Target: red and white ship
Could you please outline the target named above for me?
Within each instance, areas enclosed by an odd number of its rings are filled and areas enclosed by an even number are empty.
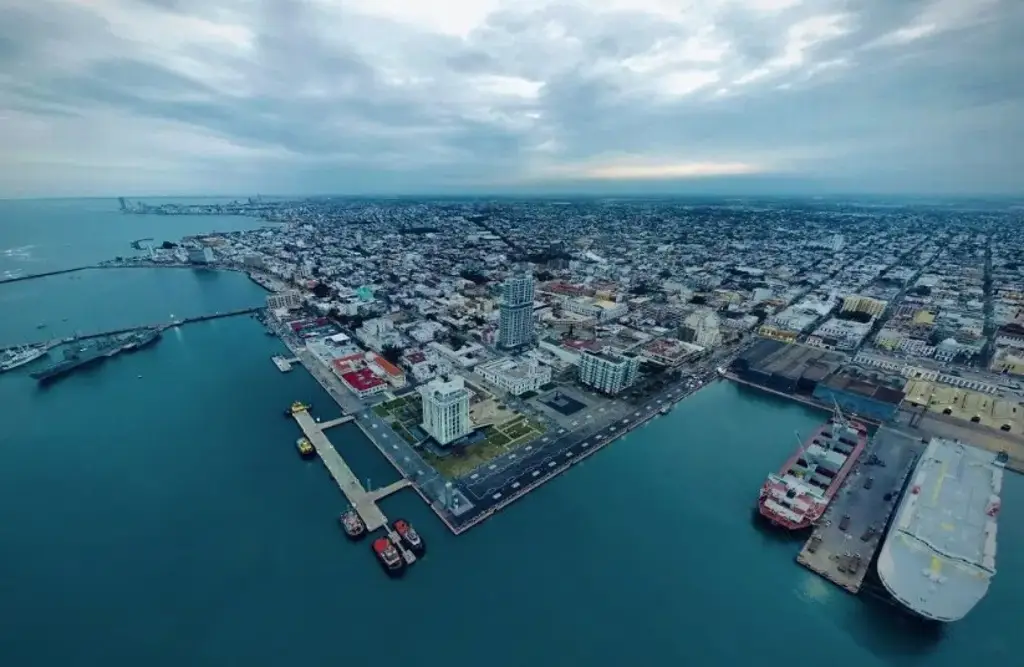
[[[770,474],[761,489],[758,504],[759,513],[774,524],[789,530],[801,530],[809,527],[821,517],[862,453],[868,441],[867,428],[862,422],[845,418],[837,406],[833,417],[810,436],[787,461],[778,473]]]

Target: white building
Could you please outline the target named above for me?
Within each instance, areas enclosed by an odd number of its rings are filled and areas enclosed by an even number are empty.
[[[551,368],[540,364],[535,359],[524,359],[502,358],[479,365],[475,370],[485,381],[497,388],[518,396],[531,391],[536,391],[551,380]]]
[[[640,362],[639,358],[633,355],[619,355],[606,350],[601,352],[585,352],[580,356],[579,369],[579,378],[581,383],[593,387],[606,394],[616,394],[632,385],[637,376]]]
[[[722,336],[720,329],[720,317],[713,311],[709,309],[700,309],[687,317],[684,323],[684,327],[693,331],[694,335],[692,343],[705,348],[715,347],[721,342]]]
[[[519,347],[532,343],[534,338],[533,304],[534,298],[534,280],[531,272],[523,271],[509,277],[504,283],[499,322],[499,346],[507,349]]]
[[[208,264],[213,262],[215,258],[213,251],[210,247],[205,246],[198,248],[189,248],[187,252],[188,261],[195,264]]]
[[[628,305],[623,302],[615,302],[587,297],[564,300],[563,307],[566,311],[587,317],[593,318],[600,322],[607,322],[620,318],[628,313]]]
[[[440,377],[419,388],[422,397],[423,429],[428,433],[441,445],[446,445],[470,433],[472,429],[469,417],[469,393],[461,376],[453,376],[448,378]]]
[[[266,298],[267,306],[271,311],[282,309],[293,309],[301,307],[303,302],[300,293],[296,290],[288,290],[268,295]]]

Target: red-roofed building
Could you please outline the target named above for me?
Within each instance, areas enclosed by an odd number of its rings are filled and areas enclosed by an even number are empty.
[[[373,363],[383,371],[385,378],[390,384],[396,388],[400,388],[406,386],[406,380],[405,373],[399,368],[380,355],[375,354],[373,357]]]
[[[340,375],[341,379],[352,392],[363,398],[379,393],[385,390],[387,385],[383,380],[378,377],[368,368],[347,372]]]

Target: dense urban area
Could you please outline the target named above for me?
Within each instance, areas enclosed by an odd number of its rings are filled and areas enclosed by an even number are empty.
[[[461,533],[625,434],[671,412],[676,403],[721,378],[832,414],[762,483],[756,512],[777,529],[814,531],[797,560],[852,593],[871,585],[870,569],[895,601],[930,620],[956,621],[984,595],[994,569],[1002,469],[1024,471],[1024,238],[1019,232],[1024,210],[1007,205],[816,201],[553,200],[386,200],[321,198],[292,201],[256,199],[190,204],[119,202],[125,215],[249,215],[266,223],[254,229],[167,240],[138,239],[132,255],[103,263],[109,267],[177,267],[241,271],[268,291],[265,308],[207,315],[194,320],[250,313],[289,349],[272,360],[283,373],[298,364],[307,369],[341,409],[341,418],[297,400],[285,413],[304,431],[296,446],[303,457],[319,456],[351,505],[341,521],[350,538],[390,526],[377,501],[404,488],[414,488],[453,532]],[[327,437],[324,430],[353,421],[400,474],[400,480],[376,489],[361,484]],[[81,350],[34,375],[42,383],[117,353],[152,344],[172,322],[130,332]],[[398,570],[424,553],[422,540],[399,521],[373,547],[383,565]],[[14,350],[9,366],[29,362],[48,345]]]

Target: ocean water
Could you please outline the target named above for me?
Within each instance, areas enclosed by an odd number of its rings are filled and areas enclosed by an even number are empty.
[[[1008,474],[1000,536],[999,572],[989,595],[967,618],[936,635],[882,604],[848,595],[793,562],[801,543],[761,530],[752,521],[752,505],[766,471],[776,468],[794,446],[794,430],[805,432],[822,418],[811,410],[726,383],[716,383],[464,535],[453,538],[411,490],[383,501],[386,514],[410,519],[429,541],[429,554],[400,580],[390,581],[377,569],[366,543],[346,542],[335,521],[345,502],[319,461],[299,461],[293,448],[298,429],[280,411],[294,399],[312,401],[316,415],[330,419],[338,410],[304,371],[281,374],[269,359],[284,348],[248,316],[190,325],[168,332],[159,344],[40,389],[23,371],[0,375],[0,666],[254,665],[634,665],[638,664],[781,665],[796,660],[824,661],[831,666],[1015,664],[1011,641],[1024,591],[1024,483]],[[260,303],[263,292],[240,275],[133,269],[132,279],[111,279],[118,271],[83,272],[80,285],[49,279],[0,287],[0,341],[35,335],[37,322],[67,318],[74,329],[95,330],[208,308],[219,310]],[[356,472],[376,486],[395,480],[395,474],[355,427],[345,425],[329,434]],[[115,247],[125,238],[114,213],[110,239],[89,241],[92,248]],[[97,294],[92,308],[78,308],[88,294]],[[0,247],[11,247],[4,228],[0,222]],[[48,229],[43,206],[36,229]],[[131,216],[141,230],[151,219]]]

